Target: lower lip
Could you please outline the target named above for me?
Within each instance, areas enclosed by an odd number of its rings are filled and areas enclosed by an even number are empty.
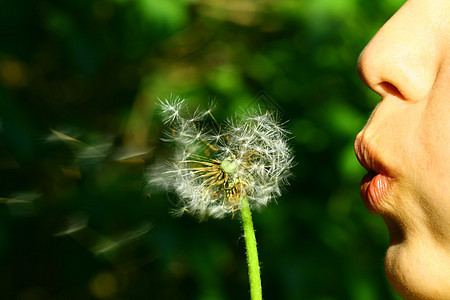
[[[387,176],[382,174],[378,174],[374,172],[370,172],[362,178],[361,187],[361,195],[364,201],[366,208],[373,214],[378,215],[381,211],[383,200],[386,196],[391,180],[391,178]]]

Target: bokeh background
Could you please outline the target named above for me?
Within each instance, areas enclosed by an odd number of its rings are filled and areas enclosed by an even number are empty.
[[[291,133],[297,163],[291,185],[277,202],[254,214],[261,263],[264,299],[350,299],[361,300],[398,299],[384,278],[383,255],[389,240],[382,218],[368,214],[359,196],[359,182],[364,173],[353,153],[353,140],[380,98],[360,82],[355,68],[359,53],[377,30],[405,2],[400,0],[227,0],[84,0],[74,1],[2,0],[0,7],[0,298],[5,299],[249,299],[244,243],[238,218],[214,219],[201,223],[187,215],[175,219],[169,212],[177,198],[173,194],[148,189],[144,173],[149,165],[166,154],[159,138],[162,128],[154,107],[158,99],[177,95],[189,99],[190,105],[207,107],[212,99],[216,105],[216,118],[222,120],[254,102],[275,105]]]

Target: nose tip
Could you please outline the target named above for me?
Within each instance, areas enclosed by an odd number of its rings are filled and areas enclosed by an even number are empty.
[[[357,61],[357,68],[358,74],[360,78],[367,86],[371,88],[370,83],[369,85],[368,75],[366,70],[368,70],[367,60],[365,57],[366,52],[365,52],[368,46],[366,46],[360,54]]]
[[[432,13],[419,2],[412,2],[408,1],[378,32],[362,52],[358,60],[358,72],[363,82],[370,88],[382,96],[392,95],[403,100],[417,101],[426,97],[433,86],[439,66],[439,50],[436,45],[437,33],[433,24],[436,20],[431,19]]]
[[[402,73],[403,71],[401,66],[405,67],[405,64],[390,55],[388,45],[384,45],[378,40],[379,36],[377,34],[361,53],[358,60],[358,73],[362,81],[371,89],[384,98],[387,95],[392,95],[404,100],[405,97],[400,89],[404,90],[406,79]]]

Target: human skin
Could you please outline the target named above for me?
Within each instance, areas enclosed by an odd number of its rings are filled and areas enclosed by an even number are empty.
[[[388,227],[391,241],[385,257],[385,269],[387,277],[394,289],[405,299],[450,299],[450,24],[450,0],[409,0],[399,10],[377,33],[360,55],[358,66],[362,80],[382,98],[365,127],[358,135],[355,144],[355,149],[359,162],[370,171],[361,184],[361,194],[369,211],[382,216]]]

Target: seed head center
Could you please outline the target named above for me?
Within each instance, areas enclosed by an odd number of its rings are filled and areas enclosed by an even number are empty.
[[[221,162],[220,167],[222,170],[224,172],[228,174],[233,174],[237,172],[237,165],[235,161],[234,161],[230,158],[226,158]]]

